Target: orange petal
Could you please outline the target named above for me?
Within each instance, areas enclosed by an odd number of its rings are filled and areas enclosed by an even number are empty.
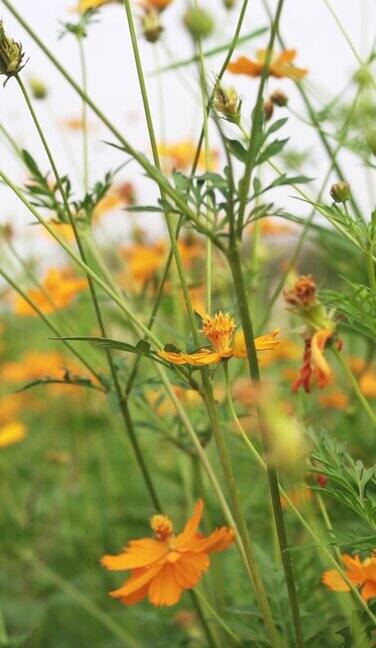
[[[256,61],[252,61],[246,57],[242,56],[233,62],[230,62],[227,68],[230,73],[237,74],[243,74],[252,77],[257,77],[261,75],[263,67],[263,65]]]
[[[118,589],[110,592],[110,596],[117,598],[127,598],[128,596],[137,592],[142,588],[143,588],[160,572],[163,567],[163,564],[157,565],[144,569],[143,568],[135,570],[134,574]]]
[[[183,589],[176,580],[175,576],[174,565],[166,563],[152,581],[150,585],[148,595],[151,603],[156,606],[172,606],[178,602],[181,596]]]
[[[282,63],[290,63],[296,58],[297,50],[295,49],[289,49],[282,51],[276,58],[274,62],[277,64]]]
[[[328,340],[332,336],[332,331],[325,329],[321,329],[312,336],[311,349],[311,359],[313,367],[315,368],[318,386],[321,388],[329,384],[332,379],[332,372],[330,367],[323,354],[323,351]]]
[[[176,536],[175,540],[176,546],[179,550],[184,550],[184,545],[192,539],[196,534],[196,532],[200,523],[204,507],[204,503],[202,499],[199,499],[195,505],[193,513],[191,517],[187,522],[182,532]]]
[[[117,555],[105,555],[101,560],[101,564],[109,570],[124,570],[145,567],[152,564],[161,558],[166,554],[166,548],[164,544],[150,538],[136,540],[130,542],[124,553]]]
[[[366,601],[367,601],[371,598],[372,598],[376,597],[376,581],[372,580],[367,580],[364,585],[361,592],[362,598]]]
[[[185,354],[178,352],[171,352],[162,350],[164,351],[158,351],[158,357],[159,355],[162,359],[166,360],[171,363],[177,365],[182,365],[187,364],[186,354]]]
[[[221,356],[218,352],[212,351],[209,349],[202,349],[202,350],[195,352],[191,354],[186,354],[185,357],[187,363],[196,366],[203,366],[216,363],[221,360]]]
[[[349,587],[340,574],[337,570],[328,570],[323,573],[322,577],[322,581],[330,590],[341,592],[350,591]]]
[[[279,329],[275,329],[269,334],[254,339],[256,351],[268,350],[272,350],[281,343],[275,338],[279,333]],[[239,358],[247,358],[247,353],[244,335],[244,332],[241,330],[235,333],[233,345],[233,353],[234,357]]]
[[[202,577],[203,572],[207,570],[210,564],[209,557],[204,553],[197,553],[186,552],[181,554],[180,558],[174,565],[175,577],[177,582],[182,588],[187,589],[194,587]]]
[[[192,552],[216,552],[221,551],[225,549],[233,543],[235,535],[233,529],[226,527],[221,527],[223,528],[216,529],[213,533],[206,537],[197,540],[192,547]]]

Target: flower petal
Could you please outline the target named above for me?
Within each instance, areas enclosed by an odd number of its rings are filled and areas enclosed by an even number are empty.
[[[158,356],[165,360],[166,360],[171,363],[177,365],[182,365],[187,364],[186,354],[185,354],[178,352],[171,352],[163,350],[158,352]]]
[[[219,362],[221,360],[221,356],[218,352],[207,349],[203,349],[190,354],[185,354],[186,362],[189,364],[197,366],[203,366]]]
[[[272,350],[281,343],[275,338],[279,333],[279,329],[275,329],[270,333],[260,337],[254,339],[256,351],[268,350]],[[245,341],[244,332],[241,330],[235,333],[233,345],[233,353],[234,357],[241,358],[247,358],[247,353]]]
[[[367,601],[371,598],[372,598],[376,597],[376,581],[372,580],[367,580],[364,585],[361,592],[362,598],[366,601]]]
[[[322,577],[322,581],[330,590],[341,592],[350,591],[350,588],[337,570],[328,570],[323,573]]]
[[[163,564],[161,565],[157,565],[144,569],[137,569],[123,585],[123,586],[116,590],[110,592],[110,597],[126,599],[130,595],[135,593],[146,586],[161,570],[163,568]]]
[[[203,552],[208,553],[221,551],[227,548],[233,543],[235,536],[234,530],[228,527],[217,528],[213,533],[212,532],[209,536],[198,539],[192,544],[191,549],[194,552]]]
[[[244,56],[241,56],[235,61],[229,63],[227,69],[230,72],[234,74],[243,74],[252,77],[256,77],[260,76],[262,72],[263,66],[260,62],[251,60]]]
[[[187,589],[194,587],[201,578],[203,573],[207,570],[210,564],[209,557],[204,553],[199,553],[185,552],[174,565],[175,577],[177,582],[182,588]]]
[[[163,557],[166,553],[166,548],[164,544],[150,538],[146,538],[138,540],[131,541],[125,549],[124,553],[117,555],[105,555],[101,560],[101,564],[109,570],[124,570],[145,567],[154,563]]]
[[[184,550],[184,545],[192,540],[196,535],[197,530],[200,523],[204,507],[204,503],[202,499],[199,499],[195,505],[193,513],[191,517],[187,522],[182,532],[176,536],[175,541],[175,545],[180,551]]]
[[[156,606],[171,606],[177,603],[181,596],[183,589],[178,583],[175,577],[174,567],[171,563],[166,563],[152,581],[150,585],[148,593],[150,602]]]

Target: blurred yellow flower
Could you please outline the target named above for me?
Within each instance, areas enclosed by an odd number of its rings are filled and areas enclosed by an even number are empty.
[[[166,256],[166,245],[164,241],[158,241],[152,244],[136,244],[123,249],[122,253],[128,262],[128,266],[127,270],[133,282],[143,285],[151,279],[160,268]]]
[[[85,279],[77,278],[70,268],[50,268],[42,282],[42,288],[33,288],[28,290],[27,294],[36,304],[43,313],[51,313],[55,311],[68,306],[79,293],[86,289],[87,283]],[[17,315],[24,316],[36,316],[35,312],[31,307],[20,295],[16,295],[15,298],[14,310]]]
[[[58,352],[48,352],[30,351],[25,353],[21,359],[17,361],[11,361],[4,363],[0,370],[1,381],[13,383],[29,381],[35,380],[49,376],[49,377],[62,378],[66,370],[67,364],[67,360],[64,355]],[[72,371],[76,371],[76,366],[70,360],[69,364]],[[0,409],[0,417],[1,415],[1,407]]]
[[[7,423],[0,426],[0,448],[4,448],[6,447],[23,441],[27,434],[26,428],[24,424],[15,420],[14,422]]]
[[[369,369],[359,378],[359,386],[364,396],[368,398],[372,398],[376,399],[376,373],[373,369]]]
[[[185,170],[192,166],[196,152],[196,145],[190,140],[185,140],[176,143],[166,144],[162,143],[158,145],[158,150],[159,154],[162,159],[162,165],[165,172],[170,173],[175,170]],[[208,166],[210,171],[216,170],[218,161],[218,151],[211,149],[209,152]],[[205,152],[202,148],[198,161],[198,168],[203,171],[206,170],[206,159]]]

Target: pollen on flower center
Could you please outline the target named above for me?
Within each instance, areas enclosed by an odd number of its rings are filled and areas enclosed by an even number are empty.
[[[212,317],[208,315],[203,316],[203,323],[201,331],[208,339],[215,350],[219,353],[226,352],[230,347],[235,329],[235,324],[233,318],[227,313],[220,311]]]
[[[173,526],[171,520],[167,516],[159,514],[153,515],[150,521],[150,525],[155,535],[157,540],[164,541],[171,537],[173,533]]]

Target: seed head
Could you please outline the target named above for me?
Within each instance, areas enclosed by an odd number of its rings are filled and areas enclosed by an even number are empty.
[[[4,29],[2,20],[0,23],[0,74],[8,77],[9,78],[18,74],[23,67],[22,63],[24,56],[22,45],[6,35]]]
[[[236,90],[234,87],[229,87],[225,88],[219,83],[215,86],[214,106],[215,110],[223,115],[228,122],[239,124],[240,120],[242,100],[240,99]]]

